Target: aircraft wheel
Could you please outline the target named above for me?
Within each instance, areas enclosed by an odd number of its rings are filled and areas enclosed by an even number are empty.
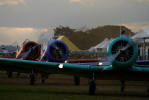
[[[89,95],[95,95],[96,87],[96,78],[94,72],[89,79]]]
[[[42,79],[41,82],[43,85],[45,83],[45,79]]]
[[[12,72],[8,72],[7,75],[8,73],[8,78],[11,78],[12,76]]]
[[[89,84],[89,95],[95,95],[96,85],[95,81],[91,81]]]
[[[123,79],[121,82],[121,92],[124,92],[125,88],[125,81]]]
[[[74,82],[76,86],[80,85],[80,77],[76,76],[74,76]]]
[[[147,93],[149,93],[149,84],[147,88]]]
[[[30,85],[34,85],[35,83],[35,75],[30,75]]]
[[[46,79],[48,79],[48,74],[44,73],[41,73],[41,83],[44,84]]]
[[[32,70],[32,73],[30,75],[30,85],[34,85],[35,83],[35,74]]]
[[[20,73],[18,71],[17,76],[18,77],[20,77]]]

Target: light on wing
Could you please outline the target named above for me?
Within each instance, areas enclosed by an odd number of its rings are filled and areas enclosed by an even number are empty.
[[[61,70],[63,68],[63,64],[59,64],[58,66]]]
[[[98,65],[100,66],[104,64],[102,62],[101,63],[100,61]]]

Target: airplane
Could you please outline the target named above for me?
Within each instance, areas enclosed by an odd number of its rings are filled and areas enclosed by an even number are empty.
[[[63,62],[68,58],[69,52],[68,46],[62,41],[58,40],[51,40],[48,44],[46,49],[42,55],[41,54],[41,45],[33,41],[27,40],[25,40],[22,45],[22,47],[19,51],[17,48],[16,59],[29,60],[33,61],[37,61],[48,62],[46,61],[55,62]],[[44,83],[45,79],[48,77],[49,73],[47,74],[43,72],[40,72],[41,76],[41,82]],[[33,85],[34,85],[35,81],[35,74],[30,74],[30,84]],[[7,71],[9,79],[11,76],[12,78],[12,72],[15,72],[15,70],[10,70],[12,69],[8,70]],[[28,71],[22,70],[20,70],[16,72],[20,73],[29,73]]]
[[[26,40],[23,42],[23,46],[22,47],[18,52],[16,56],[17,59],[30,60],[44,61],[53,62],[63,62],[68,63],[83,62],[87,62],[94,63],[92,62],[96,62],[100,61],[95,59],[89,60],[67,60],[67,59],[69,55],[69,49],[67,45],[62,41],[58,40],[56,40],[52,39],[54,40],[49,41],[48,45],[46,49],[41,56],[40,58],[41,49],[40,45],[41,47],[41,45],[33,41]],[[41,82],[44,83],[46,79],[47,79],[49,74],[43,73],[41,73]],[[76,76],[74,76],[74,83],[75,85],[79,85],[80,83],[80,77]],[[34,85],[35,81],[35,76],[30,75],[31,78],[30,83],[32,85]],[[12,76],[12,72],[9,72],[8,74],[9,78],[11,74]]]
[[[16,56],[17,59],[30,60],[42,61],[59,62],[63,62],[67,60],[69,63],[70,61],[68,60],[67,59],[69,55],[69,49],[68,47],[63,41],[51,39],[48,44],[47,48],[46,49],[41,56],[40,58],[41,49],[41,45],[33,41],[25,40],[23,43],[23,45],[21,49],[16,51],[18,52]],[[46,79],[47,79],[49,74],[43,73],[41,73],[41,82],[44,83]],[[80,83],[80,77],[76,76],[74,76],[74,83],[75,85],[79,85]],[[34,85],[35,81],[35,77],[36,76],[30,75],[30,84],[33,85]],[[12,72],[10,72],[12,71],[8,72],[8,77],[11,77],[12,76]],[[94,62],[96,61],[97,63],[97,60],[87,60],[87,62]],[[84,59],[83,62],[85,61]],[[82,60],[81,61],[82,63]],[[71,62],[72,64],[72,61]],[[19,77],[19,74],[18,75]]]
[[[121,36],[123,37],[118,37],[113,40],[110,44],[108,48],[108,55],[107,60],[111,63],[107,64],[101,63],[97,66],[98,65],[82,65],[70,64],[58,62],[44,62],[25,60],[16,59],[12,59],[0,58],[0,70],[9,70],[16,71],[21,70],[29,72],[33,75],[38,72],[50,73],[57,74],[55,73],[72,75],[77,75],[81,77],[87,77],[89,80],[89,95],[95,95],[96,85],[96,81],[97,79],[102,80],[120,80],[121,82],[121,91],[123,92],[125,88],[125,80],[132,81],[149,81],[149,67],[144,65],[140,65],[135,63],[138,55],[138,50],[136,45],[134,42],[134,41],[127,37],[125,37]]]
[[[27,39],[27,40],[24,41],[22,45],[22,48],[19,50],[17,50],[16,59],[31,60],[47,61],[54,62],[63,62],[68,58],[69,54],[69,49],[67,45],[62,41],[58,40],[50,39],[47,46],[42,55],[41,54],[41,44],[37,43],[33,41],[31,41]]]
[[[22,48],[21,46],[20,50],[17,44],[16,53],[16,58],[14,59],[32,60],[36,60],[39,59],[41,51],[40,45],[37,43],[33,41],[31,41],[27,39],[22,43]],[[12,76],[12,71],[10,70],[11,71],[7,71],[8,77],[9,78],[13,77]],[[17,75],[18,76],[21,74],[18,72]]]

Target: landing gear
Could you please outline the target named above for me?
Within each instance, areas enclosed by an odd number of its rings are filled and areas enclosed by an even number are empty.
[[[7,72],[8,78],[12,78],[12,72],[10,71]]]
[[[43,84],[45,83],[45,79],[42,78],[41,81],[42,85]]]
[[[76,86],[80,85],[80,77],[76,76],[74,76],[74,82]]]
[[[17,73],[17,77],[20,77],[20,73],[18,71]]]
[[[48,74],[44,73],[41,73],[41,83],[44,84],[46,79],[48,78]]]
[[[89,95],[95,95],[96,87],[96,83],[95,74],[93,73],[91,77],[89,79]]]
[[[33,69],[30,75],[30,85],[34,85],[35,83],[35,74]]]
[[[149,85],[148,83],[147,92],[148,94],[149,92]]]
[[[124,92],[125,88],[125,81],[123,80],[121,80],[121,92]]]

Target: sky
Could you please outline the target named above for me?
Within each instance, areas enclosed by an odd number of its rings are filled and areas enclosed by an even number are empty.
[[[129,28],[134,32],[144,29],[148,27],[149,27],[149,0],[0,0],[0,44],[12,44],[16,42],[23,42],[25,39],[38,40],[41,34],[46,34],[50,26],[50,29],[57,27],[58,25],[69,26],[73,28],[77,28],[85,26],[90,28],[105,25],[123,25]]]

